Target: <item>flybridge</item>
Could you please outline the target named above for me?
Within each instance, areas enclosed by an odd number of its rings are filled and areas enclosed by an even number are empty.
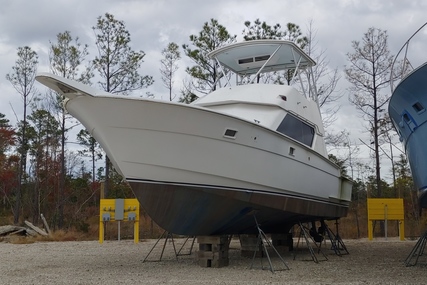
[[[231,85],[226,70],[236,74],[236,84],[243,84],[244,82],[253,83],[258,76],[263,73],[279,71],[291,71],[291,82],[292,84],[297,76],[301,85],[302,91],[307,98],[317,99],[313,76],[307,76],[304,81],[301,77],[302,73],[312,73],[311,67],[317,64],[306,53],[293,42],[282,40],[256,40],[252,41],[240,42],[217,49],[208,54],[208,57],[215,60],[221,67],[223,75],[219,78],[226,78],[227,82],[225,86]]]

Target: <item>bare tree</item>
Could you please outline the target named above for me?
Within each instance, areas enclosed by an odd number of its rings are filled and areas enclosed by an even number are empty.
[[[317,31],[314,30],[312,21],[309,21],[308,32],[306,39],[305,51],[316,61],[316,65],[313,68],[312,74],[317,93],[318,105],[321,110],[323,123],[325,128],[331,125],[336,119],[336,115],[340,108],[338,101],[344,95],[336,90],[337,84],[341,77],[338,72],[338,68],[332,69],[330,68],[330,64],[326,57],[326,49],[318,49],[316,37]]]
[[[390,118],[387,113],[380,119],[379,126],[380,144],[385,145],[384,148],[380,146],[381,151],[386,155],[389,160],[390,158],[391,166],[391,172],[393,180],[393,188],[395,191],[395,197],[399,197],[397,192],[396,181],[396,170],[395,165],[394,150],[397,150],[401,155],[405,153],[398,147],[394,143],[398,141],[396,137],[396,133],[393,126]]]
[[[88,54],[87,45],[82,45],[77,37],[74,40],[69,31],[57,34],[57,43],[50,43],[49,55],[50,67],[53,73],[69,79],[76,79],[87,84],[92,75],[90,68],[86,68],[85,71],[79,74],[79,68],[85,58]],[[66,122],[69,117],[62,106],[64,96],[57,93],[53,105],[56,112],[59,116],[58,121],[60,123],[61,131],[61,146],[60,159],[61,167],[58,200],[58,228],[63,228],[63,219],[65,183],[65,175],[66,169],[65,152],[66,134],[68,130],[66,127]]]
[[[376,172],[376,181],[378,189],[378,197],[382,197],[381,186],[380,157],[379,128],[379,124],[381,117],[381,113],[384,109],[390,97],[380,91],[389,85],[391,68],[393,59],[388,48],[388,37],[387,32],[371,27],[364,35],[361,41],[353,41],[352,46],[355,52],[346,54],[350,64],[345,69],[345,73],[347,80],[351,83],[349,99],[350,101],[362,115],[362,116],[369,124],[368,129],[373,138],[375,156]]]

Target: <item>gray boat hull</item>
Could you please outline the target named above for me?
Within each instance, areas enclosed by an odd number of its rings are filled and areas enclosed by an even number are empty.
[[[294,196],[253,190],[224,188],[205,185],[191,185],[164,183],[149,181],[137,181],[129,179],[129,183],[142,206],[158,225],[170,232],[185,235],[205,235],[244,234],[257,233],[254,218],[254,214],[265,233],[285,233],[298,221],[302,222],[323,219],[334,219],[346,216],[348,211],[348,206],[330,201],[321,201],[314,198]]]

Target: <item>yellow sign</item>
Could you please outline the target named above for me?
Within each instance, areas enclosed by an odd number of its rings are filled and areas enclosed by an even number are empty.
[[[386,226],[385,230],[387,236],[387,220],[399,220],[399,232],[400,240],[404,240],[404,212],[403,199],[397,198],[367,198],[368,216],[368,236],[369,240],[373,240],[373,220],[383,220],[386,222]]]
[[[134,242],[138,244],[139,238],[139,211],[140,207],[137,199],[100,199],[100,207],[99,242],[103,244],[104,238],[104,222],[116,221],[119,223],[118,232],[119,230],[118,236],[120,241],[120,221],[134,221]]]

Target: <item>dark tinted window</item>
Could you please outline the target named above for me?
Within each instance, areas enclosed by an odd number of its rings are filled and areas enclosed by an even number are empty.
[[[277,131],[286,135],[306,145],[311,146],[313,141],[314,135],[314,128],[303,122],[297,118],[289,114],[287,114],[279,126]]]
[[[224,134],[224,136],[229,137],[235,137],[235,136],[237,132],[236,130],[228,129],[227,129]]]
[[[405,121],[405,122],[409,123],[410,121],[410,119],[407,113],[405,113],[404,115],[403,113],[403,117]]]
[[[413,107],[415,110],[415,111],[419,113],[425,110],[422,104],[418,102],[414,104]]]
[[[255,57],[255,62],[268,60],[270,57],[270,55],[263,55],[265,56],[261,56]]]
[[[244,64],[251,63],[253,62],[253,58],[244,58],[246,59],[242,59],[238,60],[239,65],[240,64]]]

